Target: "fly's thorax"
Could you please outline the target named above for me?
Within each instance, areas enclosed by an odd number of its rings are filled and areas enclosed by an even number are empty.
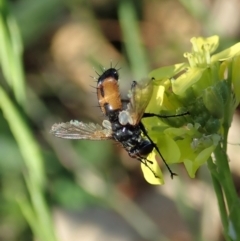
[[[119,122],[114,122],[116,123],[112,123],[112,129],[113,135],[116,140],[120,142],[124,141],[128,141],[133,143],[134,145],[139,142],[139,141],[141,138],[141,130],[139,126],[134,126],[129,124],[125,125],[120,124]]]

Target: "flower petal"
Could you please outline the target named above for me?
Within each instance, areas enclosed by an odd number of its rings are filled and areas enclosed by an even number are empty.
[[[193,44],[193,51],[195,52],[199,52],[203,51],[203,47],[204,45],[208,45],[209,52],[212,53],[216,50],[219,44],[219,36],[215,35],[207,38],[199,37],[195,37],[191,38],[190,42]]]
[[[205,69],[197,68],[192,68],[187,71],[187,72],[183,74],[175,80],[172,80],[172,84],[173,92],[178,95],[183,95],[187,89],[197,82],[201,77],[204,70]]]
[[[151,170],[143,163],[141,163],[141,167],[145,180],[149,183],[153,185],[160,185],[164,184],[163,176],[160,168],[157,161],[156,160],[156,155],[153,151],[150,155],[149,153],[148,160],[149,160],[153,162],[153,164],[149,164],[149,165],[154,172],[159,178],[155,177]]]
[[[172,77],[177,74],[181,71],[185,69],[188,65],[185,63],[178,63],[180,64],[171,65],[173,66],[168,66],[156,69],[151,72],[150,72],[149,76],[150,78],[154,78],[155,80],[154,82],[158,83],[158,80],[167,79]]]
[[[211,62],[219,61],[223,61],[233,57],[239,54],[240,54],[240,43],[238,43],[234,45],[229,48],[226,49],[221,52],[216,54],[211,57]]]
[[[165,87],[161,85],[159,86],[154,86],[151,99],[145,111],[147,113],[155,113],[157,108],[158,110],[162,105],[163,100],[164,96]]]

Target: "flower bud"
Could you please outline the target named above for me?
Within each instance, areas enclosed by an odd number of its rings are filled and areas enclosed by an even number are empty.
[[[224,103],[221,95],[218,90],[214,87],[211,86],[204,90],[203,97],[203,102],[205,106],[212,116],[216,118],[221,118],[223,117],[224,109]]]
[[[221,123],[219,119],[214,118],[210,118],[206,123],[205,126],[205,130],[206,128],[207,133],[212,133],[210,134],[216,133],[218,132],[221,126]]]

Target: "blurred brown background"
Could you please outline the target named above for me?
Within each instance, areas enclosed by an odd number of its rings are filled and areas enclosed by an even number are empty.
[[[172,166],[179,175],[172,181],[166,171],[165,186],[150,186],[143,178],[139,163],[131,158],[119,145],[110,141],[102,142],[60,140],[50,135],[49,130],[55,122],[65,122],[73,119],[101,124],[103,117],[97,102],[94,77],[112,64],[120,68],[120,86],[123,96],[126,95],[132,80],[143,77],[152,69],[185,61],[182,54],[191,49],[190,38],[194,36],[204,36],[219,35],[221,40],[218,51],[240,40],[240,0],[234,0],[180,0],[122,1],[100,0],[45,0],[41,1],[15,0],[9,2],[11,10],[18,23],[24,44],[24,63],[28,101],[24,109],[19,108],[32,131],[42,152],[47,179],[46,198],[53,217],[58,241],[81,240],[88,241],[133,240],[164,240],[163,236],[173,241],[207,240],[222,241],[221,228],[216,200],[212,189],[210,177],[206,167],[201,168],[196,179],[192,180],[181,167]],[[1,185],[0,199],[2,203],[0,219],[0,240],[32,240],[32,235],[28,225],[15,204],[9,205],[14,199],[15,178],[21,176],[24,169],[18,148],[1,113],[1,123],[2,136],[0,142],[0,151]],[[229,154],[236,184],[239,185],[239,145],[229,145]],[[235,115],[233,127],[230,132],[229,143],[240,143],[239,116]],[[128,40],[135,36],[142,43],[141,54],[134,53]],[[128,21],[134,13],[136,18],[135,26],[130,35],[123,21]]]

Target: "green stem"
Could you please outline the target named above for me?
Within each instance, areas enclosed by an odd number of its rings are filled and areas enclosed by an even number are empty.
[[[228,230],[230,226],[230,224],[232,224],[234,233],[230,234],[231,233],[227,234],[230,235],[233,240],[239,240],[240,240],[240,207],[238,198],[230,170],[227,156],[225,152],[221,147],[219,143],[214,152],[216,158],[216,162],[218,173],[218,182],[221,186],[226,200],[226,204],[228,209],[229,214],[228,221],[229,219],[228,226]],[[236,236],[236,239],[235,238],[234,236]]]
[[[46,201],[44,196],[45,178],[45,174],[43,164],[44,162],[42,158],[40,150],[29,128],[16,107],[7,94],[4,89],[0,87],[0,108],[3,112],[4,116],[8,123],[12,133],[18,145],[24,159],[27,171],[24,177],[26,182],[31,201],[26,201],[22,198],[17,197],[19,203],[25,217],[29,223],[35,236],[37,240],[51,241],[55,241],[57,240],[55,236],[51,217],[50,212],[47,207]]]
[[[124,39],[124,43],[130,63],[134,77],[138,79],[146,76],[149,71],[149,63],[146,51],[145,50],[141,34],[136,11],[136,6],[134,5],[134,1],[124,0],[118,2],[120,3],[118,14],[121,27]]]
[[[208,166],[210,171],[211,176],[213,185],[216,195],[218,203],[218,206],[222,222],[224,235],[226,240],[229,241],[230,241],[228,233],[228,227],[229,229],[228,222],[228,218],[227,209],[225,204],[224,197],[221,185],[219,182],[217,177],[216,166],[213,162],[212,158],[209,158],[208,162]]]

